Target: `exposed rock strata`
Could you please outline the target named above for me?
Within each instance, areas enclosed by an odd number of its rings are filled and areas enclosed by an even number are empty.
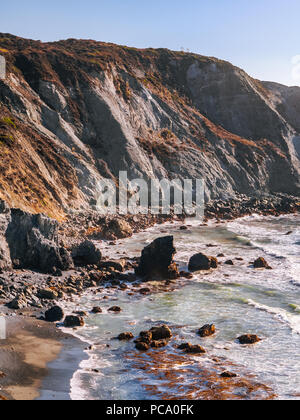
[[[234,198],[241,194],[262,197],[278,193],[300,195],[300,173],[299,158],[300,148],[299,89],[254,80],[243,71],[227,62],[218,59],[160,49],[141,50],[97,42],[72,39],[53,43],[44,43],[20,38],[7,34],[0,34],[0,45],[7,62],[7,77],[0,85],[0,194],[10,205],[28,211],[45,213],[59,219],[70,208],[79,210],[95,206],[99,196],[98,181],[104,178],[112,179],[116,184],[120,169],[126,171],[130,179],[139,178],[159,180],[163,178],[204,178],[207,200]],[[221,215],[228,216],[231,210],[224,205]]]
[[[73,267],[73,262],[70,255],[66,249],[59,246],[58,233],[58,222],[41,214],[35,215],[31,214],[15,209],[10,209],[0,200],[0,221],[1,225],[0,238],[0,252],[3,268],[7,268],[12,265],[16,268],[23,268],[36,269],[41,271],[50,273],[57,269],[65,270]]]

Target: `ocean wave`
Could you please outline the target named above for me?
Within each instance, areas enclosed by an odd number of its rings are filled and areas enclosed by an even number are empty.
[[[228,223],[227,228],[246,241],[248,240],[252,246],[264,252],[265,254],[278,259],[286,259],[292,264],[291,257],[299,255],[298,245],[300,244],[299,240],[300,234],[299,225],[295,216],[284,217],[280,218],[270,217],[258,218],[250,215],[249,217]],[[251,221],[255,221],[255,223],[250,223]],[[256,222],[262,222],[259,224]]]
[[[260,304],[250,299],[247,301],[248,305],[253,307],[257,309],[268,313],[272,315],[274,315],[275,318],[282,323],[287,324],[293,332],[300,335],[300,315],[294,315],[285,310],[281,308],[278,308],[270,307],[266,305]]]

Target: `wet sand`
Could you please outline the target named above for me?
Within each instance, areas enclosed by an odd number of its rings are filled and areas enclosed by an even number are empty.
[[[31,318],[17,317],[6,317],[7,337],[5,340],[0,340],[0,371],[5,375],[0,378],[0,398],[11,400],[32,400],[37,399],[42,395],[47,399],[59,399],[63,395],[64,399],[68,399],[70,388],[70,380],[73,374],[78,368],[80,361],[84,358],[83,349],[85,344],[75,338],[65,334],[56,328],[55,324],[51,324]],[[59,370],[52,370],[49,364],[58,358],[60,362],[60,366]],[[76,348],[76,357],[70,357],[68,355],[74,352]],[[56,394],[58,389],[61,395]]]

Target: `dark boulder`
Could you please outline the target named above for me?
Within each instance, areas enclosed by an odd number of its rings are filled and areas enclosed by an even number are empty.
[[[76,311],[78,312],[74,312],[74,314],[79,316],[82,317],[88,317],[88,313],[84,311]]]
[[[269,269],[271,268],[267,262],[263,257],[262,257],[258,258],[258,259],[254,261],[254,268],[264,268]]]
[[[211,269],[216,269],[218,266],[218,261],[216,258],[209,256],[204,255],[203,253],[200,253],[195,255],[190,259],[188,269],[189,267],[189,271],[193,272],[198,271],[207,271]]]
[[[144,342],[137,342],[136,345],[136,349],[140,351],[148,351],[150,349],[150,345]]]
[[[88,240],[83,242],[72,251],[72,255],[74,262],[76,266],[80,266],[95,265],[100,263],[102,256],[100,249],[93,243],[95,242],[89,241]]]
[[[143,295],[147,295],[147,294],[151,293],[151,289],[149,288],[143,288],[139,290],[139,293]]]
[[[236,378],[238,375],[234,373],[226,371],[224,372],[219,376],[225,379]]]
[[[206,325],[205,325],[199,329],[198,334],[202,338],[211,336],[215,334],[216,332],[216,328],[214,324],[208,325],[210,324]]]
[[[64,326],[67,328],[83,327],[85,324],[84,320],[82,317],[70,315],[71,316],[67,316],[64,321]]]
[[[205,354],[206,352],[206,351],[202,346],[198,345],[190,345],[186,347],[185,352],[191,354]]]
[[[183,343],[179,345],[178,344],[178,349],[181,350],[186,350],[190,348],[191,346],[192,348],[192,344],[190,343]]]
[[[180,273],[180,277],[188,279],[192,279],[194,277],[192,273],[184,271],[181,271]]]
[[[172,336],[172,332],[171,331],[167,326],[163,325],[164,326],[156,327],[153,328],[149,331],[143,331],[141,332],[139,338],[134,342],[137,344],[142,344],[142,347],[145,343],[147,347],[157,348],[161,348],[167,346],[167,345],[169,341]]]
[[[61,321],[64,317],[64,312],[62,308],[58,306],[55,306],[46,311],[45,316],[45,320],[48,322],[57,322]]]
[[[158,327],[154,327],[148,331],[152,334],[152,338],[154,341],[166,339],[170,339],[172,337],[172,333],[170,329],[170,328],[165,325]]]
[[[58,293],[55,291],[49,288],[44,288],[46,289],[40,289],[37,294],[37,295],[40,299],[49,300],[54,300],[58,298]]]
[[[156,349],[166,347],[168,344],[168,340],[156,340],[151,342],[151,347]]]
[[[52,273],[53,269],[67,270],[73,267],[73,262],[71,257],[67,250],[59,246],[58,233],[58,222],[42,214],[33,215],[16,209],[11,209],[11,220],[6,231],[6,240],[9,247],[11,259],[13,261],[18,261],[18,268],[36,269],[42,272],[48,273]]]
[[[136,269],[136,275],[140,276],[149,280],[154,279],[176,279],[179,277],[179,273],[178,268],[176,264],[173,260],[174,255],[176,254],[176,250],[174,247],[174,240],[173,236],[167,236],[169,237],[158,238],[143,250],[139,265]]]
[[[142,331],[140,334],[140,335],[137,341],[135,342],[143,342],[149,344],[151,343],[152,339],[152,333],[149,331]]]
[[[102,262],[99,267],[101,269],[111,270],[111,269],[115,270],[119,272],[124,272],[126,267],[126,260],[123,259],[115,261],[113,260]]]
[[[245,345],[249,344],[253,344],[257,343],[261,341],[261,339],[256,335],[246,334],[248,335],[245,335],[238,337],[238,340],[240,344]]]
[[[109,312],[119,313],[123,310],[121,308],[117,306],[114,306],[108,309]]]
[[[121,341],[129,341],[133,339],[134,337],[134,335],[130,332],[124,332],[126,333],[122,333],[118,336],[118,340]]]
[[[101,314],[103,312],[101,308],[99,307],[94,307],[91,312],[94,314]]]

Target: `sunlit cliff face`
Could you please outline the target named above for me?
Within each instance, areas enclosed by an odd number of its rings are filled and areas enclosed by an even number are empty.
[[[234,196],[238,193],[253,194],[281,192],[299,195],[299,161],[295,154],[299,152],[298,139],[300,128],[298,90],[279,90],[275,84],[262,83],[249,77],[246,73],[224,61],[186,53],[152,49],[142,50],[91,41],[68,40],[54,43],[43,43],[0,34],[0,48],[6,60],[6,78],[0,82],[0,196],[14,206],[35,212],[44,212],[55,217],[62,217],[68,208],[87,208],[96,201],[98,181],[103,178],[110,178],[116,182],[120,171],[127,171],[130,178],[205,179],[206,199]]]

